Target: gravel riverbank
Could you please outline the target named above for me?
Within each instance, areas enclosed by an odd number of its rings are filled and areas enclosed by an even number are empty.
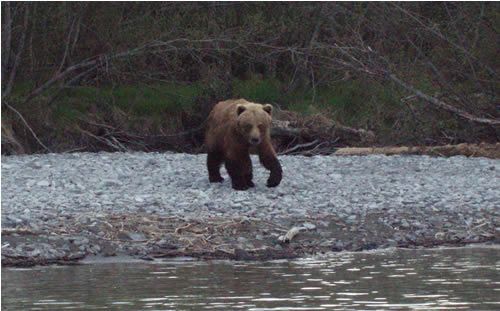
[[[390,246],[411,247],[500,241],[500,161],[486,158],[407,156],[280,156],[284,174],[283,183],[276,188],[265,188],[267,173],[253,157],[256,188],[241,193],[232,189],[228,178],[221,184],[209,184],[203,155],[160,153],[74,153],[2,157],[2,265],[22,265],[73,262],[90,255],[109,256],[126,254],[145,259],[176,256],[190,256],[204,258],[261,259],[293,257],[315,252],[370,249]],[[289,243],[283,242],[283,235],[294,226],[299,232]]]

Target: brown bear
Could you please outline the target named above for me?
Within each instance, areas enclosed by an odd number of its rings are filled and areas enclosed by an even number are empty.
[[[267,181],[267,187],[276,187],[282,180],[282,169],[270,140],[270,132],[272,117],[272,106],[268,104],[265,105],[249,102],[244,99],[228,100],[217,103],[209,114],[205,142],[208,151],[207,160],[207,165],[210,182],[222,182],[223,179],[220,174],[220,168],[223,162],[232,182],[233,190],[246,190],[254,185],[252,171],[252,165],[249,152],[257,152],[261,163],[266,169],[270,170],[270,175]]]

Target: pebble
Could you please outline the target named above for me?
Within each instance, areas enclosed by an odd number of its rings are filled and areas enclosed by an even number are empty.
[[[73,242],[74,244],[78,246],[82,245],[87,244],[89,243],[89,239],[88,239],[84,237],[80,237],[76,238]]]
[[[401,222],[401,226],[403,229],[407,229],[410,228],[410,225],[406,219],[403,219]]]
[[[44,187],[46,187],[50,185],[50,182],[47,180],[44,180],[37,182],[37,186]]]
[[[302,224],[302,227],[306,229],[307,230],[312,230],[316,229],[316,225],[315,225],[311,223],[306,223]]]
[[[140,232],[131,232],[123,231],[118,234],[118,239],[127,240],[131,240],[136,241],[145,240],[146,238],[144,234]]]

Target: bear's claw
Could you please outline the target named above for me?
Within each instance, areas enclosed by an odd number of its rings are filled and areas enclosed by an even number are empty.
[[[279,185],[280,184],[280,180],[276,180],[268,179],[267,183],[267,187],[275,187]]]
[[[220,176],[216,177],[209,177],[210,184],[211,183],[219,183],[224,181],[224,178]]]
[[[232,188],[235,190],[243,191],[249,189],[249,186],[247,185],[236,185],[238,186],[233,185]]]

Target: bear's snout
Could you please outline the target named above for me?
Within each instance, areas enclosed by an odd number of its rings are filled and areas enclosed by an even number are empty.
[[[252,137],[250,140],[250,144],[254,145],[258,145],[261,141],[262,140],[258,137]]]

